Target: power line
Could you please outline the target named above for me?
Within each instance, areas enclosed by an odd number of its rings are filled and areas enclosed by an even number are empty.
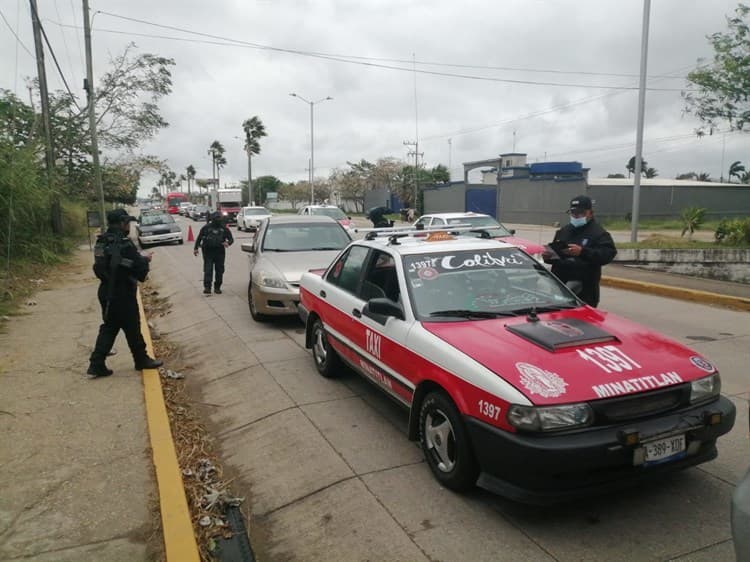
[[[35,6],[31,2],[31,6],[38,23],[39,28],[52,57],[55,65],[64,85],[74,104],[79,111],[81,111],[81,109],[77,102],[75,97],[70,88],[60,66],[54,51],[50,43],[45,30],[42,24]]]
[[[195,31],[175,26],[165,25],[104,11],[97,12],[112,17],[141,24],[222,41],[226,41],[251,48],[297,55],[371,67],[406,72],[416,72],[428,75],[514,84],[556,87],[572,87],[617,90],[637,90],[638,86],[620,86],[565,83],[513,79],[434,71],[389,65],[349,58],[345,55],[330,54],[278,47],[234,39]],[[652,91],[684,91],[684,88],[648,88]],[[162,38],[183,40],[185,39],[164,37]]]
[[[19,37],[16,32],[6,18],[1,9],[0,11],[0,16],[4,22],[15,38],[17,42],[26,52],[30,57],[34,58],[35,56],[23,42]]]
[[[65,37],[65,33],[63,31],[61,34],[62,38],[67,60],[71,74],[73,80],[75,74],[72,63],[69,50],[67,45],[67,41]],[[54,5],[57,16],[60,21],[62,19],[60,13],[58,5],[57,0],[54,0]]]

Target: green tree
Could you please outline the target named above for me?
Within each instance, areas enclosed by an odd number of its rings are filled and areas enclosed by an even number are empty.
[[[644,177],[647,178],[654,178],[658,176],[658,170],[654,168],[650,167],[644,171]]]
[[[625,177],[625,175],[620,173],[611,173],[606,176],[606,177],[612,179],[612,178],[617,179],[624,179]]]
[[[257,177],[254,183],[254,197],[255,195],[257,205],[264,205],[267,201],[267,193],[277,193],[283,184],[283,182],[274,176],[270,175]],[[246,202],[249,200],[249,195],[246,181],[242,181],[243,197],[243,201]]]
[[[682,173],[677,175],[675,179],[680,180],[695,180],[697,176],[698,175],[694,172],[690,172],[686,173]]]
[[[296,210],[299,203],[309,201],[310,191],[309,182],[299,182],[297,183],[291,182],[280,187],[279,194],[280,199],[287,201],[291,204],[292,208]]]
[[[450,181],[450,175],[449,171],[446,166],[439,164],[431,169],[432,181],[436,183],[445,183]]]
[[[696,181],[706,182],[710,182],[711,181],[710,177],[710,173],[706,172],[699,172],[701,173],[696,173],[695,177]]]
[[[242,122],[242,127],[245,134],[245,142],[244,146],[248,159],[248,186],[249,200],[251,194],[253,199],[260,201],[261,199],[255,195],[253,191],[252,174],[252,159],[253,155],[257,155],[261,153],[260,138],[267,136],[264,125],[258,116],[254,116]]]
[[[740,181],[742,180],[742,176],[745,171],[745,166],[741,164],[741,161],[735,161],[730,165],[728,175],[730,181],[732,177],[736,177]]]
[[[750,6],[740,3],[736,9],[734,17],[727,17],[728,31],[718,32],[707,37],[714,51],[713,61],[689,73],[687,77],[688,84],[696,90],[684,92],[685,111],[694,114],[702,124],[698,131],[704,133],[707,128],[710,134],[722,123],[726,122],[731,130],[744,130],[750,119],[750,99],[747,94],[750,90],[750,28],[748,21]]]

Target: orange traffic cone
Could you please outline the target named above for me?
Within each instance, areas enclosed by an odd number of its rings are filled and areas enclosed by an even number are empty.
[[[190,242],[194,241],[194,237],[191,224],[190,226],[189,224],[188,232],[188,236],[187,241]]]

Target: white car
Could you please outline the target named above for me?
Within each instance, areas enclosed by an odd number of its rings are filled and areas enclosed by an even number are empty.
[[[339,207],[332,205],[327,205],[308,205],[302,208],[297,214],[311,216],[328,216],[339,222],[346,230],[350,232],[354,229],[354,225],[352,219],[345,214]]]
[[[182,216],[187,216],[189,209],[192,205],[192,203],[188,202],[181,202],[178,208],[178,214]]]
[[[241,209],[237,216],[237,227],[240,231],[244,230],[253,232],[256,231],[261,221],[272,216],[271,212],[263,206],[246,206]]]

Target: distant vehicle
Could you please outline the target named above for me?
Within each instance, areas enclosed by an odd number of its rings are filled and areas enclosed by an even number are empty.
[[[333,205],[309,205],[301,208],[298,214],[312,216],[328,216],[339,222],[348,231],[352,231],[354,227],[351,217],[348,217],[340,208]]]
[[[204,205],[194,205],[191,210],[190,217],[195,221],[202,220],[206,220],[209,210],[208,206]]]
[[[298,315],[297,306],[299,302],[299,284],[302,274],[311,269],[326,268],[342,249],[352,240],[347,231],[332,218],[323,216],[303,217],[295,215],[280,216],[276,215],[262,221],[253,241],[242,244],[242,250],[250,254],[250,277],[248,285],[248,304],[253,320],[265,321],[271,316]]]
[[[237,216],[237,230],[256,231],[261,221],[272,216],[270,211],[264,207],[260,206],[248,206],[242,208],[240,212]]]
[[[226,223],[235,223],[237,216],[241,209],[242,193],[241,189],[232,189],[215,189],[210,192],[210,202],[209,206],[211,210],[220,212],[224,218]]]
[[[182,231],[171,215],[163,211],[161,212],[147,212],[142,214],[139,218],[136,227],[138,240],[142,248],[161,243],[176,242],[183,245]]]
[[[397,229],[371,231],[342,251],[326,270],[305,272],[301,277],[299,313],[306,325],[305,347],[311,348],[315,367],[323,377],[336,377],[352,368],[409,410],[408,438],[419,441],[431,472],[443,486],[458,491],[471,490],[475,484],[519,502],[552,503],[609,491],[712,460],[717,456],[716,439],[730,431],[735,421],[735,404],[720,394],[721,382],[717,369],[698,352],[647,327],[585,304],[565,285],[519,247],[498,241],[454,234],[448,229],[428,233]],[[654,489],[641,489],[647,499]],[[375,436],[362,435],[363,443]]]
[[[750,469],[749,469],[738,485],[733,495],[732,500],[731,521],[733,538],[737,562],[750,561]],[[750,414],[750,405],[748,405],[748,410]]]
[[[487,230],[491,237],[513,245],[519,247],[540,261],[544,249],[543,245],[515,236],[515,230],[509,230],[498,221],[489,215],[470,212],[456,212],[454,213],[434,213],[421,216],[413,225],[419,228],[421,226],[426,228],[437,227],[453,224],[464,224]]]
[[[189,201],[185,201],[180,203],[178,209],[178,214],[182,216],[186,216],[188,209],[193,205]]]
[[[188,202],[188,198],[186,194],[181,192],[171,192],[167,194],[165,200],[165,207],[167,211],[171,214],[176,214],[179,212],[180,204],[184,202]]]

